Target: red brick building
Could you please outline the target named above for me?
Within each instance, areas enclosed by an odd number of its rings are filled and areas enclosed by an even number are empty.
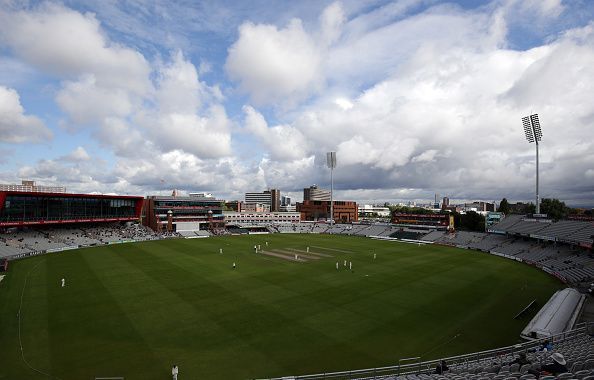
[[[306,200],[301,203],[296,204],[297,212],[301,212],[301,221],[316,221],[320,220],[322,221],[330,219],[330,215],[331,201],[316,201]],[[357,203],[352,201],[334,201],[334,208],[333,215],[336,223],[349,223],[358,221],[358,210]]]

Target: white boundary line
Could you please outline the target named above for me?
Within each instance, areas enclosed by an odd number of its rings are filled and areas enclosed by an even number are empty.
[[[32,370],[38,373],[54,379],[63,380],[58,377],[47,373],[35,368],[25,359],[22,341],[21,334],[21,314],[23,302],[24,295],[28,279],[30,275],[40,264],[45,262],[45,259],[36,264],[26,275],[21,294],[19,308],[17,316],[18,316],[18,332],[20,349],[21,353],[21,357],[23,361],[26,365],[28,367]]]

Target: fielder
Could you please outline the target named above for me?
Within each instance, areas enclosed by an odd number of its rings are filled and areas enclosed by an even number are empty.
[[[61,281],[61,287],[65,287],[65,278],[62,278]]]

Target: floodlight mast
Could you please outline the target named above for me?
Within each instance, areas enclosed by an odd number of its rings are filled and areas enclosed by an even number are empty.
[[[542,135],[538,114],[533,114],[522,118],[522,121],[527,141],[530,143],[535,142],[536,148],[536,214],[540,214],[539,184],[539,141],[541,141]]]
[[[336,152],[328,152],[327,155],[327,165],[329,169],[330,167],[331,179],[331,195],[330,220],[330,224],[333,225],[334,224],[333,211],[333,170],[336,166]]]

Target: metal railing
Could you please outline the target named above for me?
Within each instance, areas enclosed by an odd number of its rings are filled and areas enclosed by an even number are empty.
[[[463,368],[470,369],[470,365],[481,363],[491,363],[498,360],[498,358],[538,349],[546,339],[554,345],[587,334],[594,333],[594,322],[584,322],[576,325],[574,329],[545,338],[530,341],[514,345],[484,351],[424,361],[423,362],[421,357],[407,358],[398,360],[398,365],[336,372],[332,372],[274,378],[266,379],[269,380],[294,380],[335,379],[339,380],[348,379],[380,379],[384,378],[410,374],[429,373],[433,373],[437,365],[443,360],[447,362],[449,367],[459,369]]]

